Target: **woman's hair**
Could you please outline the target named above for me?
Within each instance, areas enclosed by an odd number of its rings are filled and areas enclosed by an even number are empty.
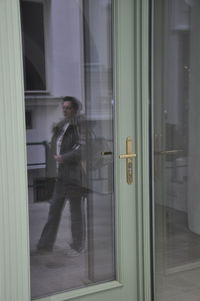
[[[80,102],[74,97],[70,96],[66,96],[64,97],[63,98],[63,102],[68,101],[70,101],[72,105],[76,112],[78,112],[78,111],[81,107]]]

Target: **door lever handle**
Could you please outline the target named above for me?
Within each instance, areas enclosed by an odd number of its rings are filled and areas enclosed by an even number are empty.
[[[131,137],[127,137],[126,142],[126,154],[120,154],[119,157],[121,159],[126,159],[126,175],[127,183],[130,184],[133,182],[133,158],[137,157],[135,153],[132,153],[132,141]]]
[[[136,154],[134,153],[130,153],[132,154],[123,154],[119,155],[120,160],[121,159],[125,159],[132,158],[136,157]]]
[[[156,154],[167,155],[172,155],[175,154],[173,155],[180,153],[184,151],[180,149],[175,149],[173,150],[164,150],[155,152]]]

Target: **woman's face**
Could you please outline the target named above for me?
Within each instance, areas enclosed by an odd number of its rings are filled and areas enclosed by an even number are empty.
[[[76,111],[71,101],[64,101],[63,104],[63,114],[66,119],[69,119],[74,117],[76,113]]]

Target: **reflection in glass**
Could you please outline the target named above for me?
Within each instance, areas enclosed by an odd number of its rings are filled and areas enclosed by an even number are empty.
[[[113,106],[112,67],[111,0],[89,0],[81,1],[67,0],[31,1],[21,0],[21,14],[24,68],[26,121],[28,173],[31,265],[31,281],[32,299],[90,285],[94,283],[110,281],[115,279],[114,225],[113,144]],[[107,151],[107,155],[102,154]]]
[[[154,165],[154,177],[153,188],[154,192],[155,232],[155,300],[160,301],[186,300],[195,301],[199,299],[200,291],[199,285],[200,269],[200,204],[199,200],[200,190],[199,182],[200,174],[200,154],[199,150],[200,142],[199,134],[200,122],[200,104],[199,100],[200,90],[199,80],[200,76],[200,39],[199,26],[200,4],[198,0],[161,1],[154,0],[153,51],[153,109],[154,120],[153,125],[154,137],[153,155]]]

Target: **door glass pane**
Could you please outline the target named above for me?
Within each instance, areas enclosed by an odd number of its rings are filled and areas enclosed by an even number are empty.
[[[155,251],[154,273],[155,279],[155,301],[173,301],[177,300],[188,301],[199,301],[200,291],[199,281],[200,277],[200,156],[200,86],[199,82],[200,76],[200,0],[155,0],[153,11],[153,53],[153,83],[152,87],[153,93],[152,99],[153,107],[153,160],[154,164],[153,173],[153,205],[155,233],[154,231]]]
[[[56,0],[38,1],[20,0],[23,50],[25,98],[26,128],[27,142],[27,164],[29,201],[31,288],[33,299],[98,283],[110,281],[115,279],[114,222],[114,194],[113,175],[114,171],[113,154],[113,119],[113,94],[112,75],[113,71],[112,54],[112,0]]]

